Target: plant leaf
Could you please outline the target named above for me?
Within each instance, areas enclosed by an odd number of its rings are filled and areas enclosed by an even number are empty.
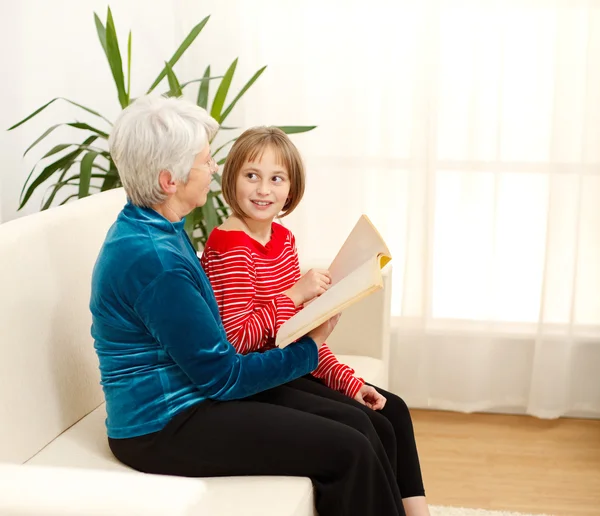
[[[57,171],[71,165],[84,149],[81,147],[63,156],[53,163],[45,167],[35,180],[31,184],[28,188],[22,201],[18,209],[22,209],[37,187],[44,182]],[[99,137],[94,135],[85,140],[83,145],[89,145]]]
[[[256,72],[248,82],[243,87],[238,94],[225,110],[222,114],[220,122],[223,122],[230,113],[240,99],[245,93],[254,83],[262,74],[266,68],[266,65]]]
[[[127,90],[126,88],[127,104],[129,105],[130,101],[131,83],[131,69],[132,47],[132,33],[130,29],[128,40],[128,51],[127,74]]]
[[[79,188],[79,198],[85,197],[89,195],[90,182],[92,173],[92,166],[94,161],[99,154],[93,151],[88,151],[81,161],[80,169]]]
[[[204,80],[213,81],[211,80],[221,79],[224,77],[222,76],[218,76],[204,77],[197,79],[193,79],[182,83],[182,88],[184,88],[189,85],[198,82],[203,82]]]
[[[206,203],[201,207],[204,218],[205,224],[206,237],[208,237],[215,227],[219,226],[219,221],[213,201],[214,197],[210,191],[209,195]]]
[[[43,159],[59,152],[75,144],[59,144],[54,147],[41,158],[42,159]]]
[[[167,73],[168,81],[170,89],[168,93],[169,98],[174,96],[179,97],[183,95],[182,89],[180,84],[174,72],[169,64],[165,61],[165,68],[167,69]]]
[[[60,144],[54,147],[40,159],[40,161],[65,149],[71,146],[73,146],[82,150],[92,150],[103,156],[104,158],[109,159],[110,155],[108,151],[93,146],[75,143],[69,143],[67,144]]]
[[[179,59],[200,33],[208,21],[210,17],[209,15],[192,29],[168,62],[169,65],[172,69]],[[149,93],[154,90],[156,86],[157,86],[167,74],[167,70],[165,66],[152,84],[147,93]]]
[[[39,137],[27,148],[23,155],[23,157],[36,145],[41,141],[47,136],[52,133],[55,129],[59,127],[64,124],[55,124],[49,128]]]
[[[58,205],[61,206],[65,204],[70,200],[73,198],[79,197],[78,196],[78,194],[73,194],[69,196]]]
[[[65,125],[79,129],[87,130],[93,132],[97,134],[102,138],[104,139],[108,139],[109,135],[105,132],[98,129],[86,123],[78,122],[72,122],[74,123],[69,123],[65,124]]]
[[[107,122],[111,125],[113,124],[109,120],[99,113],[93,110],[75,102],[65,98],[61,97],[56,97],[41,107],[36,110],[31,114],[25,118],[14,125],[7,129],[9,131],[15,129],[29,120],[45,109],[47,107],[54,102],[58,100],[63,100],[72,104],[92,114],[101,118]]]
[[[216,203],[217,201],[218,208],[222,211],[223,215],[219,216],[219,225],[221,224],[229,217],[230,211],[228,207],[224,202],[221,197],[221,192],[219,192],[215,197]]]
[[[207,108],[208,102],[209,91],[210,71],[210,64],[206,69],[202,80],[199,87],[197,101],[197,105],[205,109]]]
[[[106,33],[106,45],[107,57],[117,90],[120,104],[123,109],[129,104],[125,90],[122,60],[117,37],[116,30],[110,7],[107,10]]]
[[[220,186],[222,185],[222,179],[221,175],[217,172],[212,175],[212,179]]]
[[[51,194],[48,198],[44,203],[41,209],[43,211],[49,208],[58,192],[64,185],[61,185],[65,176],[73,163],[72,162],[69,166],[65,167],[59,177],[57,182],[52,186],[53,190]]]
[[[106,30],[102,22],[96,13],[94,13],[94,19],[99,39],[105,54],[108,57],[107,45],[106,40]]]
[[[109,160],[109,171],[101,187],[101,191],[106,191],[115,188],[120,182],[120,180],[117,169],[112,160]]]
[[[214,98],[211,110],[211,115],[219,124],[221,121],[221,112],[227,96],[235,70],[237,66],[238,59],[236,58],[232,63],[226,72],[218,88]]]
[[[222,149],[231,143],[236,141],[237,140],[237,136],[236,138],[231,139],[219,147],[212,153],[213,157],[219,153]]]
[[[225,163],[226,159],[226,157],[223,158],[218,161],[217,160],[217,165],[221,166],[222,165]]]
[[[280,129],[285,133],[288,134],[293,134],[307,132],[312,130],[316,128],[318,126],[276,126]]]
[[[193,233],[197,223],[198,218],[202,216],[202,212],[198,207],[190,213],[185,217],[184,228],[189,237],[193,242],[194,238]]]
[[[83,123],[76,122],[74,123],[63,123],[54,125],[49,128],[27,148],[23,155],[24,156],[35,146],[39,143],[56,129],[61,126],[68,126],[80,129],[88,130],[94,132],[100,136],[104,138],[108,138],[108,134],[87,124]],[[43,157],[46,157],[59,151],[58,150],[54,152],[51,151]],[[60,146],[55,146],[53,150],[58,147]],[[67,146],[71,144],[66,144]]]

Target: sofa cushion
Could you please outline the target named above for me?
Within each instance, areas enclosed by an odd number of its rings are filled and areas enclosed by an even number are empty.
[[[252,477],[228,477],[195,479],[206,487],[200,514],[231,516],[240,514],[274,516],[314,516],[313,491],[309,478],[293,477],[276,477],[254,476]],[[105,470],[133,471],[116,460],[108,446],[104,421],[107,413],[103,404],[62,434],[26,463],[29,465],[62,467]]]
[[[257,477],[246,477],[205,478],[197,481],[206,484],[208,496],[206,503],[218,508],[218,512],[209,512],[205,514],[241,514],[244,507],[247,513],[249,507],[259,507],[262,515],[313,515],[313,491],[309,479],[293,477]],[[28,465],[47,466],[105,470],[131,470],[113,456],[107,444],[105,423],[106,413],[104,403],[55,439],[27,462]],[[386,384],[385,368],[382,361],[368,357],[345,355],[338,355],[339,360],[354,368],[360,376],[371,383],[385,388]],[[268,510],[263,504],[265,499],[269,499]]]
[[[99,382],[98,362],[90,332],[91,316],[89,309],[90,281],[93,266],[107,231],[126,201],[122,190],[118,189],[89,197],[0,225],[0,283],[3,293],[0,298],[0,461],[22,463],[34,455],[48,443],[102,402],[103,394]]]
[[[336,355],[339,361],[351,367],[356,371],[356,375],[363,378],[366,381],[374,385],[387,390],[388,386],[388,376],[384,361],[374,358],[366,356],[350,355]]]

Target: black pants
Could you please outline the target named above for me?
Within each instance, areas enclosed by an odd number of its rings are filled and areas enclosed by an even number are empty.
[[[388,400],[382,410],[375,411],[342,394],[327,387],[322,382],[310,375],[287,384],[288,386],[342,403],[356,408],[365,414],[374,428],[385,450],[387,457],[395,475],[398,487],[403,498],[425,495],[418,454],[410,412],[405,402],[398,396],[378,387],[374,387]]]
[[[117,458],[137,470],[152,473],[187,476],[274,475],[306,476],[312,479],[316,494],[315,504],[321,516],[340,516],[344,515],[369,516],[404,515],[398,485],[402,485],[398,457],[403,461],[404,446],[393,446],[390,428],[383,420],[390,421],[382,414],[375,418],[361,405],[335,392],[316,381],[304,378],[240,401],[222,402],[206,401],[188,409],[175,417],[160,432],[129,439],[108,439],[111,449]],[[388,405],[394,396],[381,391],[388,399]],[[384,432],[375,425],[388,427]]]

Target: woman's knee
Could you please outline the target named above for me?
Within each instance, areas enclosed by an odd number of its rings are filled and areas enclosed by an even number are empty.
[[[375,452],[369,438],[357,429],[347,426],[337,434],[335,439],[330,448],[330,452],[334,454],[339,464],[344,464],[347,468],[352,464],[361,464],[373,460],[376,456]]]
[[[357,407],[353,407],[345,404],[341,409],[340,419],[342,419],[345,424],[356,430],[368,438],[372,437],[377,432],[370,417],[364,411]]]

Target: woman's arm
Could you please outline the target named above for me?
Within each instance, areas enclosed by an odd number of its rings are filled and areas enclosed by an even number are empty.
[[[222,254],[210,249],[202,258],[202,264],[212,286],[228,339],[238,352],[243,354],[263,349],[269,340],[274,338],[280,326],[297,312],[294,303],[288,296],[282,294],[274,295],[269,301],[259,303],[256,298],[256,275],[255,266],[250,255],[242,249],[235,249]]]
[[[262,353],[238,354],[228,341],[221,325],[211,311],[189,271],[182,269],[174,269],[162,273],[143,290],[135,304],[135,309],[152,335],[206,397],[221,400],[240,399],[287,382],[304,375],[315,369],[318,359],[318,350],[313,339],[306,337],[302,338],[298,342],[283,349],[273,349]]]

